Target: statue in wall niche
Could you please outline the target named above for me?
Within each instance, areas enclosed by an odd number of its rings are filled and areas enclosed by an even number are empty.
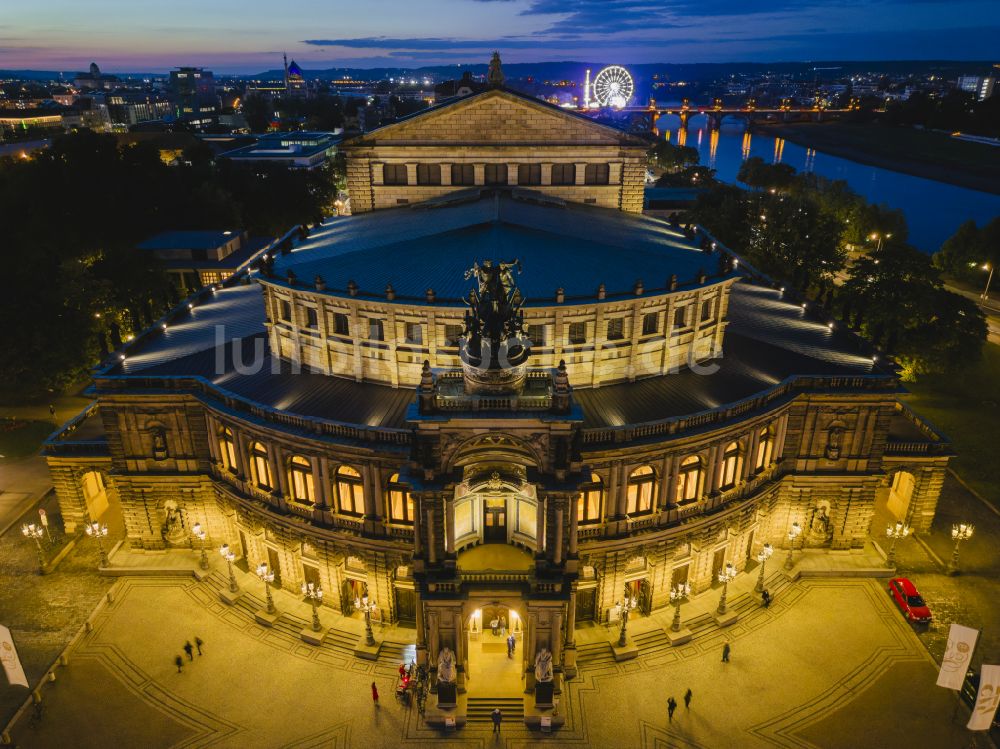
[[[813,510],[813,516],[811,524],[811,530],[813,534],[826,538],[829,534],[830,524],[830,518],[828,512],[828,507],[824,504]]]
[[[439,682],[450,683],[456,681],[455,657],[453,652],[449,647],[444,647],[440,652],[438,656],[437,677]]]
[[[173,545],[187,544],[188,540],[187,535],[184,529],[180,510],[176,502],[172,500],[168,500],[163,506],[164,517],[163,524],[161,528],[161,535],[166,542]]]
[[[843,424],[836,422],[827,428],[827,442],[825,450],[826,459],[835,460],[840,459],[843,436],[845,431]]]
[[[165,460],[168,456],[168,450],[166,436],[166,430],[162,427],[156,427],[152,429],[152,451],[154,459],[159,460]]]
[[[542,648],[538,653],[535,660],[535,675],[536,681],[541,683],[553,681],[553,674],[552,653],[546,648]]]

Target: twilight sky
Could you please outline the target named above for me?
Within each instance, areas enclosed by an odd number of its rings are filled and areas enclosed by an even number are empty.
[[[500,49],[505,62],[575,60],[599,63],[760,61],[854,59],[1000,59],[1000,3],[996,0],[294,0],[285,3],[266,0],[9,0],[0,16],[0,68],[28,68],[64,71],[82,70],[94,59],[107,71],[159,72],[180,65],[202,65],[220,72],[254,72],[279,67],[282,50],[306,69],[339,66],[402,66],[487,61],[491,50]]]

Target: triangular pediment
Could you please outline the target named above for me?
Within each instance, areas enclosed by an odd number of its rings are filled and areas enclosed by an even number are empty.
[[[461,143],[466,145],[531,143],[550,144],[606,145],[646,147],[642,139],[612,127],[594,122],[584,116],[506,89],[492,89],[484,92],[446,102],[392,124],[379,128],[343,145],[387,146],[408,144]]]

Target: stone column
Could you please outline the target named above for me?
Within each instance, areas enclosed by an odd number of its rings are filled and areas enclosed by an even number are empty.
[[[242,479],[249,480],[251,476],[248,452],[248,440],[244,434],[234,430],[234,438],[236,442],[236,453],[238,465],[238,474]]]
[[[536,557],[540,557],[544,554],[545,544],[545,499],[542,495],[538,495],[536,507]]]
[[[628,476],[624,466],[620,464],[615,466],[615,470],[618,475],[617,514],[618,519],[623,519],[627,516],[628,496]]]
[[[708,463],[709,479],[709,484],[707,494],[711,495],[716,492],[718,487],[720,470],[721,467],[720,454],[721,445],[717,444],[712,446],[710,450]]]
[[[565,640],[563,650],[563,668],[566,678],[573,678],[577,675],[576,660],[575,630],[576,604],[576,592],[574,589],[570,595],[569,601],[567,605],[567,609],[565,631]]]
[[[320,458],[313,456],[310,459],[314,489],[315,504],[317,508],[321,508],[325,507],[327,503],[326,494],[326,488],[321,479],[321,475]]]
[[[427,638],[425,628],[424,605],[420,595],[419,589],[415,593],[416,602],[415,607],[416,647],[416,656],[418,665],[427,665]]]
[[[283,469],[283,458],[280,448],[274,445],[268,445],[267,449],[268,453],[268,459],[271,475],[272,492],[280,498],[287,496],[287,478]]]
[[[427,615],[429,626],[429,635],[427,644],[428,664],[428,668],[431,675],[431,692],[437,693],[437,682],[436,671],[438,654],[440,650],[439,631],[438,619],[439,615],[437,611],[429,611]]]
[[[569,544],[568,555],[572,558],[576,558],[578,553],[578,547],[579,501],[577,496],[570,496],[570,528],[568,546]]]
[[[436,544],[434,526],[434,511],[432,507],[426,510],[428,546],[428,562],[433,565],[437,562]]]
[[[667,496],[665,499],[665,507],[669,509],[676,507],[676,501],[678,481],[678,477],[681,457],[677,454],[673,454],[669,460],[669,478],[667,486]]]
[[[755,471],[756,457],[759,444],[759,428],[755,427],[750,433],[747,439],[747,445],[742,473],[743,481],[747,480]]]
[[[423,508],[422,495],[418,493],[412,495],[414,506],[414,514],[413,518],[414,522],[413,530],[414,534],[414,545],[413,552],[415,559],[421,555],[422,548],[423,516],[422,518]]]
[[[772,455],[772,461],[775,463],[780,463],[782,458],[787,429],[788,414],[786,413],[780,417],[777,428],[774,449]]]
[[[211,459],[213,463],[218,464],[223,463],[218,442],[220,429],[218,424],[214,417],[206,413],[207,434]]]
[[[326,509],[332,508],[335,503],[333,488],[330,473],[329,459],[325,456],[319,458],[319,482],[322,487],[323,504],[321,508]]]
[[[563,535],[563,523],[564,511],[560,504],[555,511],[555,537],[554,541],[555,545],[553,561],[556,566],[561,565],[563,557],[562,553]]]
[[[445,531],[446,545],[445,552],[449,555],[455,555],[455,510],[454,506],[455,502],[453,495],[447,495],[443,498],[445,503],[445,521],[446,527]]]

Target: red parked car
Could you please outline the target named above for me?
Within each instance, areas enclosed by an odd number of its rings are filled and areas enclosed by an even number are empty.
[[[911,622],[924,623],[929,622],[932,618],[930,610],[912,582],[907,578],[894,578],[889,581],[888,589],[896,604]]]

